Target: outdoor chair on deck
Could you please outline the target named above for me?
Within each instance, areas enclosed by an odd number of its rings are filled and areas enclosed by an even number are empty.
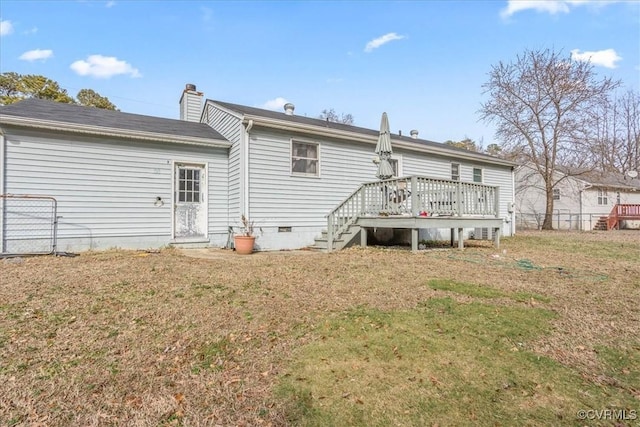
[[[410,211],[409,203],[411,195],[411,191],[407,187],[407,182],[401,181],[397,183],[397,187],[389,192],[389,207],[392,212],[398,214],[405,213],[409,213]]]

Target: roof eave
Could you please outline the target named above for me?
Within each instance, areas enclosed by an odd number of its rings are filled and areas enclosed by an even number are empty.
[[[232,144],[227,141],[198,137],[189,137],[179,136],[162,133],[150,132],[89,125],[29,118],[0,114],[0,125],[7,125],[39,129],[43,129],[87,134],[101,136],[107,136],[147,141],[154,141],[223,148],[229,148]]]
[[[277,129],[302,132],[315,135],[332,137],[373,144],[377,143],[378,137],[373,135],[365,135],[361,133],[310,125],[306,124],[274,119],[253,115],[245,114],[242,122],[246,124],[252,120],[255,126],[262,126]],[[515,166],[516,163],[506,160],[495,158],[488,158],[470,152],[468,153],[450,150],[421,144],[398,140],[393,140],[392,136],[392,144],[397,147],[412,151],[429,153],[444,156],[507,166]]]

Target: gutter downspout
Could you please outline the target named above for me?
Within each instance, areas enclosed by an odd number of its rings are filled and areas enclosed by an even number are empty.
[[[512,175],[512,184],[511,211],[511,236],[515,236],[516,232],[516,221],[515,204],[516,200],[515,199],[516,195],[515,184],[515,167],[511,167]]]
[[[579,216],[580,224],[580,231],[584,231],[584,227],[583,208],[583,192],[588,189],[592,187],[592,185],[588,184],[587,183],[584,187],[579,190],[579,212],[580,218]]]
[[[250,131],[254,124],[253,120],[249,120],[246,127],[245,132],[245,142],[243,149],[243,158],[244,180],[244,184],[243,211],[247,218],[251,218],[249,206],[250,202],[249,192],[250,188],[249,183],[250,172],[249,167],[249,153],[250,135]]]
[[[0,127],[0,195],[5,195],[6,185],[5,179],[6,171],[6,141],[4,132]],[[6,221],[5,202],[5,198],[0,197],[0,253],[4,253],[6,251],[5,234]]]

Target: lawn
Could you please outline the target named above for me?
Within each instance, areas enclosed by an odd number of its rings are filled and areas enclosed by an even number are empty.
[[[83,253],[79,256],[0,259],[0,425],[93,426],[221,425],[382,426],[494,426],[583,425],[640,426],[640,231],[591,233],[531,232],[503,240],[499,251],[486,242],[472,242],[463,250],[440,248],[413,253],[401,248],[353,248],[335,253],[283,252],[239,256],[229,251],[112,251]]]

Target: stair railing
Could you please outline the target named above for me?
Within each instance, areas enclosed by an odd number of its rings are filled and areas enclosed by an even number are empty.
[[[620,221],[623,219],[640,219],[640,204],[616,204],[612,209],[607,219],[607,230],[615,229],[619,229],[620,225]]]

